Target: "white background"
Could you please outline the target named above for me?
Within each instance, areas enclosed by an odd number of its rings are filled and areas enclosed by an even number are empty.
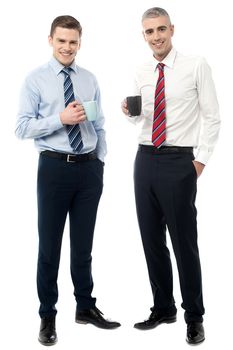
[[[213,156],[198,182],[198,195],[197,199],[199,232],[199,244],[202,264],[204,293],[206,312],[205,320],[206,342],[202,345],[202,349],[228,348],[231,343],[233,305],[232,307],[232,207],[231,133],[232,124],[232,18],[229,1],[223,0],[219,3],[209,0],[203,1],[169,0],[157,2],[149,0],[138,0],[119,2],[103,0],[94,1],[54,0],[42,1],[22,0],[18,2],[8,0],[1,11],[1,136],[0,141],[1,185],[0,289],[1,349],[39,349],[43,348],[37,341],[39,327],[38,304],[36,288],[37,234],[36,192],[37,154],[32,141],[18,141],[14,134],[15,121],[20,87],[25,76],[30,70],[49,60],[51,53],[47,40],[51,23],[56,16],[66,14],[74,15],[83,25],[82,47],[77,57],[78,63],[96,74],[102,93],[102,103],[106,118],[108,153],[106,159],[104,192],[100,203],[96,227],[93,254],[93,273],[95,284],[93,296],[97,297],[97,306],[108,316],[122,323],[122,327],[114,331],[104,331],[89,325],[79,325],[74,323],[75,303],[69,269],[69,235],[67,226],[64,235],[59,280],[59,293],[57,328],[59,341],[55,349],[112,349],[129,348],[133,349],[156,348],[169,349],[173,346],[181,350],[187,348],[185,341],[186,326],[184,322],[176,266],[172,255],[174,271],[174,292],[178,309],[178,322],[172,325],[163,325],[154,330],[141,332],[134,329],[133,324],[149,317],[152,298],[135,212],[133,188],[133,165],[137,144],[137,129],[126,121],[120,109],[121,100],[127,95],[131,94],[132,74],[136,65],[151,57],[151,53],[141,35],[141,15],[146,9],[156,6],[164,7],[168,11],[175,26],[174,46],[181,52],[204,55],[211,66],[218,94],[222,119],[222,128],[219,141]]]

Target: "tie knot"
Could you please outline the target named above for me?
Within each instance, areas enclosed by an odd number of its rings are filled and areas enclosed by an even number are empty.
[[[69,76],[72,69],[69,67],[65,67],[60,71],[62,72],[66,75],[64,76]]]
[[[158,63],[157,68],[158,66],[159,70],[163,71],[164,69],[165,64],[163,63]]]

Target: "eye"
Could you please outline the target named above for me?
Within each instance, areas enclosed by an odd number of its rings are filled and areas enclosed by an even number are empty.
[[[153,33],[153,29],[149,29],[144,32],[146,33],[144,34],[149,35]]]
[[[161,27],[160,26],[159,31],[162,32],[166,31],[167,28],[165,27]]]

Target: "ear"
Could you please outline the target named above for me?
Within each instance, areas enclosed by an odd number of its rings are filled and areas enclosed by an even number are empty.
[[[170,25],[171,36],[175,35],[174,34],[174,25]]]
[[[53,40],[51,36],[49,34],[48,38],[48,42],[51,47],[52,45],[52,40]]]
[[[144,31],[142,31],[142,34],[145,41],[147,41]]]

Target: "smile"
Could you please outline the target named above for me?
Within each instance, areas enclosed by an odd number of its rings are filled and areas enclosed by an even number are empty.
[[[153,43],[152,45],[156,47],[157,48],[161,48],[163,46],[164,42],[161,42],[157,43]]]
[[[60,52],[60,54],[64,56],[69,56],[73,54],[71,53],[66,53]]]

